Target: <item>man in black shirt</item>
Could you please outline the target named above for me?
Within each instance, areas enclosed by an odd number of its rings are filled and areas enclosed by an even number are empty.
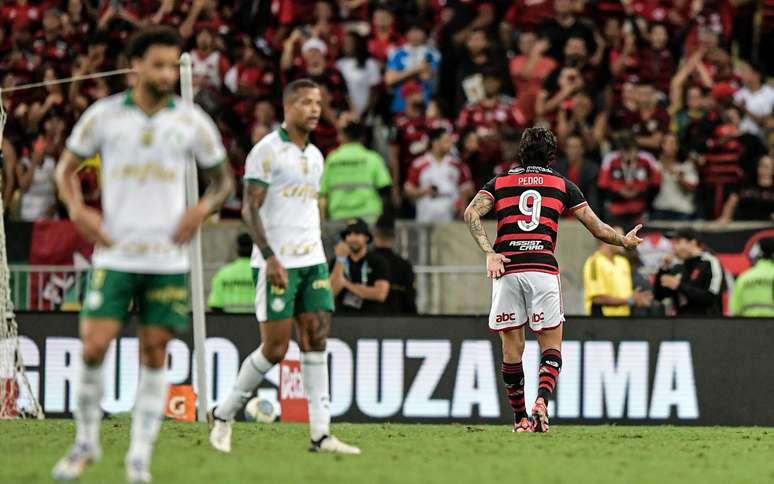
[[[672,298],[677,316],[691,315],[722,316],[722,295],[726,288],[724,271],[718,259],[713,255],[702,250],[696,231],[686,227],[677,230],[668,236],[671,240],[675,256],[682,260],[681,264],[674,265],[671,255],[666,257],[655,278],[654,295],[657,300]]]
[[[374,234],[374,253],[382,257],[387,264],[390,288],[385,307],[386,312],[393,313],[417,314],[415,298],[415,275],[411,263],[397,254],[393,250],[395,234],[394,219],[388,215],[382,215],[376,222]]]
[[[368,250],[368,245],[373,239],[366,221],[359,219],[355,219],[350,221],[347,227],[341,234],[342,241],[335,247],[335,258],[329,262],[331,287],[336,299],[336,313],[385,313],[385,302],[390,291],[387,264],[382,257]]]
[[[554,5],[555,13],[554,17],[543,23],[540,28],[541,37],[546,38],[550,44],[548,55],[560,62],[564,61],[564,53],[565,45],[570,37],[576,36],[581,38],[585,41],[588,52],[593,53],[597,47],[592,28],[585,20],[578,18],[573,9],[573,2],[570,0],[555,0]]]

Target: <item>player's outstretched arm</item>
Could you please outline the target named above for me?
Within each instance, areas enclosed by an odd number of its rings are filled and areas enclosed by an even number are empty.
[[[495,252],[483,226],[481,221],[481,217],[487,214],[494,207],[494,200],[489,196],[480,191],[469,204],[464,213],[464,218],[471,234],[480,248],[487,255],[487,275],[491,278],[496,278],[502,276],[505,271],[504,263],[511,261],[504,256]]]
[[[59,196],[67,208],[70,218],[82,235],[89,241],[100,246],[109,247],[113,243],[102,228],[102,217],[99,211],[84,204],[82,189],[76,173],[77,167],[82,163],[83,159],[65,148],[57,165],[55,176]]]
[[[632,230],[624,236],[616,232],[612,227],[600,220],[591,208],[586,206],[574,212],[575,217],[584,224],[594,237],[609,244],[621,246],[627,249],[635,248],[644,240],[637,236],[637,232],[643,227],[640,223]]]
[[[264,225],[260,214],[260,210],[263,205],[267,195],[268,187],[263,185],[251,183],[247,183],[245,189],[244,198],[242,208],[242,217],[248,228],[248,231],[254,243],[258,248],[266,262],[267,278],[272,284],[282,288],[286,288],[288,279],[287,273],[285,269],[274,254],[268,242]]]

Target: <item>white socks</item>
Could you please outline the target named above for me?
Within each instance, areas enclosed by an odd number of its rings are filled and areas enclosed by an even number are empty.
[[[308,403],[310,427],[310,436],[313,441],[319,441],[322,437],[330,434],[330,403],[327,354],[324,350],[320,352],[301,352],[301,363],[303,386],[308,398]]]
[[[301,366],[304,389],[308,397],[309,405],[310,433],[311,439],[316,441],[326,435],[330,435],[330,403],[327,352],[301,352]],[[266,359],[262,352],[262,345],[248,356],[241,365],[234,389],[215,410],[215,416],[220,419],[232,421],[235,415],[245,404],[263,380],[264,375],[275,365]]]
[[[225,420],[233,420],[237,412],[243,407],[253,394],[263,380],[264,375],[275,365],[266,359],[262,352],[262,344],[244,360],[240,368],[234,388],[222,403],[218,405],[214,413],[217,418]]]
[[[99,449],[99,437],[102,412],[100,405],[104,392],[104,383],[102,365],[89,366],[83,361],[80,367],[76,396],[76,404],[77,408],[74,412],[76,423],[76,443],[95,449]]]
[[[164,412],[168,391],[164,367],[157,369],[141,365],[136,400],[132,416],[131,441],[127,459],[132,460],[138,459],[146,462],[150,461],[152,449],[159,432]]]

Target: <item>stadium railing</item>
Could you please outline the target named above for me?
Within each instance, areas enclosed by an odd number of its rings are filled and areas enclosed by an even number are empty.
[[[76,311],[80,309],[80,303],[83,299],[86,289],[88,267],[25,265],[11,265],[11,295],[14,306],[17,310],[60,311]],[[471,279],[477,283],[475,287],[485,281],[480,266],[441,266],[421,265],[414,268],[417,279],[417,306],[421,314],[442,314],[443,306],[442,288],[444,277],[454,276],[456,280]],[[213,275],[220,266],[212,264],[205,266],[205,274]],[[482,308],[471,308],[472,312],[479,313],[486,310],[487,301],[483,301]]]
[[[78,310],[85,290],[89,266],[83,267],[48,265],[29,265],[9,264],[10,277],[11,299],[16,310]]]
[[[417,308],[421,314],[439,315],[446,314],[475,315],[488,313],[492,286],[483,273],[483,256],[473,242],[464,223],[424,224],[400,220],[396,225],[395,251],[413,264],[416,275]],[[11,263],[11,295],[15,306],[21,310],[76,310],[85,291],[87,266],[20,265]],[[568,315],[583,315],[583,262],[596,249],[597,243],[579,223],[562,220],[560,224],[560,237],[556,254],[561,270],[565,310]],[[722,227],[709,223],[693,224],[700,231],[703,240],[719,257],[726,270],[735,275],[747,268],[757,240],[763,237],[774,237],[774,228],[770,224],[752,223],[737,223]],[[231,221],[205,225],[203,233],[205,294],[209,293],[209,284],[216,271],[235,256],[234,240],[243,229],[240,223]],[[647,227],[651,235],[640,255],[644,264],[657,267],[670,244],[661,235],[674,224],[651,222]],[[333,254],[333,247],[339,240],[344,223],[326,222],[322,228],[326,253]],[[495,232],[495,222],[488,221],[485,226],[491,237]]]

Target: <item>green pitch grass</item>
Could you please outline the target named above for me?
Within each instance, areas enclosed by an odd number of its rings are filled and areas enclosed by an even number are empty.
[[[761,483],[774,482],[774,428],[731,428],[568,426],[555,425],[549,434],[513,434],[507,426],[360,424],[336,424],[333,430],[343,440],[362,446],[363,456],[314,455],[306,451],[307,435],[306,425],[238,423],[234,428],[233,452],[226,456],[208,448],[206,425],[164,422],[152,468],[156,484],[304,483],[423,483],[582,484]],[[73,422],[68,420],[41,421],[0,421],[0,483],[48,483],[51,467],[69,446],[74,432]],[[129,421],[122,419],[106,420],[102,429],[104,456],[101,462],[87,471],[81,483],[123,483],[123,457],[128,445]]]

